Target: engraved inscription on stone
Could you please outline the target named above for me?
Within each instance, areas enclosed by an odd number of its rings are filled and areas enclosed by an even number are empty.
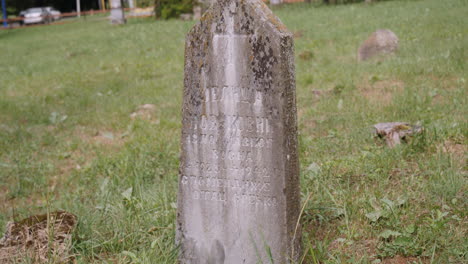
[[[185,77],[181,145],[177,225],[177,241],[180,246],[180,263],[248,263],[269,262],[270,251],[275,263],[293,263],[300,252],[300,229],[296,225],[299,214],[299,189],[293,45],[291,35],[261,0],[221,0],[212,6],[187,36],[185,60]]]

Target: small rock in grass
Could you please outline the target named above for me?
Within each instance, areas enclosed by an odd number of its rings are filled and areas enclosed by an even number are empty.
[[[370,59],[378,55],[385,55],[394,53],[398,48],[398,44],[399,40],[395,33],[387,29],[380,29],[370,35],[368,39],[363,42],[359,48],[358,53],[358,61],[365,61]]]
[[[304,31],[300,30],[299,31],[295,31],[293,34],[294,39],[298,39],[303,37],[303,35]]]
[[[385,138],[387,145],[391,148],[401,143],[401,140],[405,140],[407,136],[409,136],[413,134],[418,133],[422,131],[422,126],[413,126],[407,123],[401,122],[391,122],[389,123],[380,123],[373,126],[376,130],[376,134],[381,138]]]
[[[313,91],[312,89],[312,93],[316,98],[320,98],[319,97],[331,94],[335,91],[331,89],[323,90],[314,89]]]
[[[111,132],[100,132],[99,135],[100,136],[106,139],[110,140],[114,140],[114,134]]]
[[[153,104],[146,104],[139,106],[136,110],[136,111],[131,114],[130,113],[130,118],[134,120],[135,119],[139,118],[149,120],[151,120],[155,110],[156,110],[156,106]]]
[[[180,15],[180,19],[184,21],[188,21],[193,20],[193,15],[188,13],[184,13]]]
[[[304,51],[299,54],[300,59],[305,60],[309,60],[313,58],[314,56],[313,52],[312,52],[308,50]]]

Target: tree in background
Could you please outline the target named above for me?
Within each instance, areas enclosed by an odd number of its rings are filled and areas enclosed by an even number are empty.
[[[181,14],[186,13],[191,13],[193,9],[194,1],[192,0],[155,0],[155,12],[156,18],[161,19],[178,18]]]
[[[136,6],[138,6],[140,8],[144,8],[153,6],[155,4],[155,0],[135,0]]]

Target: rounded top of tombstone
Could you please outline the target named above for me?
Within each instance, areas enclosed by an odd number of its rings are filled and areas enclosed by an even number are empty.
[[[211,27],[218,31],[222,30],[229,19],[229,17],[236,17],[235,21],[236,23],[235,28],[239,28],[241,32],[234,32],[237,34],[241,34],[255,27],[265,27],[278,34],[283,35],[292,35],[287,28],[262,0],[218,0],[205,12],[200,21],[194,28],[201,27]]]

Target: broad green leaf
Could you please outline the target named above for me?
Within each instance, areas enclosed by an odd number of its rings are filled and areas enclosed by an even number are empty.
[[[409,234],[413,234],[415,232],[416,228],[414,224],[410,224],[412,225],[407,226],[405,230],[405,232]]]
[[[129,188],[120,194],[126,199],[129,200],[131,200],[132,195],[133,191],[133,188],[131,187]]]
[[[371,222],[377,222],[382,216],[382,215],[381,211],[373,211],[375,212],[368,213],[365,215],[369,220],[370,218]]]
[[[390,200],[386,198],[384,198],[380,200],[391,209],[393,209],[395,205],[394,202],[393,202]]]
[[[401,233],[396,231],[390,230],[386,229],[388,230],[386,230],[379,234],[380,239],[381,238],[388,239],[391,237],[397,237],[401,236]]]
[[[394,236],[396,237],[394,241],[393,242],[394,245],[401,247],[405,247],[405,248],[410,246],[413,245],[414,242],[413,241],[410,237],[402,236],[398,236],[400,237]]]
[[[369,200],[370,205],[375,209],[373,210],[380,211],[382,209],[380,205],[378,203],[376,198],[375,197],[371,197]]]
[[[132,262],[137,263],[138,263],[138,259],[135,253],[128,251],[122,251],[122,254],[131,258],[132,260]]]

